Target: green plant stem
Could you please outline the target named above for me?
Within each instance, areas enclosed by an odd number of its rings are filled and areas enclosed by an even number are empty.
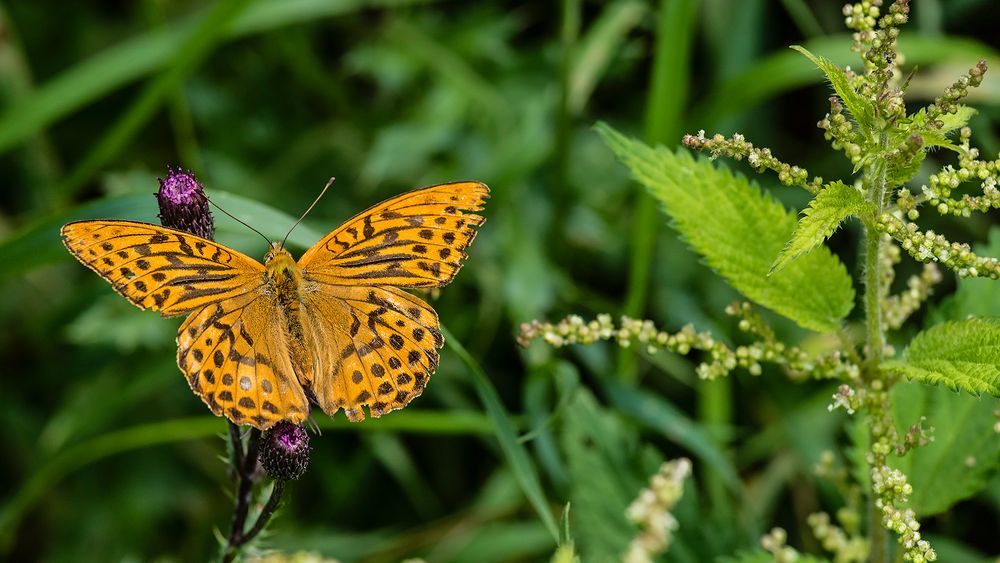
[[[881,249],[881,235],[873,225],[865,225],[865,270],[864,274],[865,296],[866,334],[867,359],[870,367],[869,376],[873,378],[877,376],[877,365],[882,362],[883,340],[883,332],[881,308],[881,270],[879,257]]]
[[[234,478],[237,471],[243,466],[244,452],[242,441],[240,435],[239,427],[230,421],[227,421],[228,429],[232,450],[232,454],[231,469],[233,470]]]
[[[878,377],[878,366],[882,359],[882,307],[880,285],[881,275],[879,259],[880,247],[882,242],[881,235],[873,225],[867,224],[865,228],[865,292],[866,342],[868,349],[868,380]],[[871,549],[868,560],[871,563],[885,563],[887,554],[885,549],[886,533],[879,516],[880,512],[875,504],[876,498],[873,491],[868,491],[868,517],[871,540]],[[874,429],[874,416],[869,412],[869,433]],[[876,443],[877,438],[873,433],[869,439],[872,444]],[[876,458],[872,464],[880,463]]]
[[[881,234],[870,224],[865,224],[865,277],[866,342],[868,349],[868,378],[877,378],[878,366],[882,359],[883,337],[881,318],[880,259]],[[873,491],[869,491],[869,510],[870,548],[869,563],[885,563],[887,555],[885,547],[886,539],[886,529],[881,525],[880,511],[876,504],[876,497]],[[878,438],[872,433],[874,416],[869,414],[870,443],[875,444]]]
[[[879,378],[879,366],[883,360],[884,338],[884,329],[882,321],[881,256],[882,235],[871,221],[864,224],[865,261],[864,282],[864,294],[866,325],[866,339],[867,355],[866,376],[869,383]],[[886,530],[881,524],[880,511],[876,504],[877,499],[873,491],[869,491],[869,522],[871,549],[869,556],[869,563],[887,563]],[[876,216],[882,213],[887,187],[885,164],[883,159],[877,157],[865,170],[863,180],[868,199],[877,205]],[[879,436],[875,435],[874,430],[877,426],[874,421],[878,413],[868,412],[868,418],[871,445],[877,443]],[[871,467],[880,463],[879,456],[875,456]],[[881,146],[885,144],[882,138]]]
[[[247,532],[239,535],[235,544],[229,544],[222,560],[226,563],[233,561],[238,553],[240,547],[254,538],[262,531],[273,515],[280,503],[284,486],[284,481],[279,479],[275,481],[269,498],[251,529]]]

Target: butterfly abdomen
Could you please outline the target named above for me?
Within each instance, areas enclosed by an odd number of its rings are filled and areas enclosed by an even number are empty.
[[[307,384],[310,378],[307,367],[309,363],[305,357],[304,334],[301,315],[301,301],[300,292],[303,286],[301,271],[290,254],[275,242],[265,256],[266,274],[269,286],[275,300],[284,314],[285,328],[289,337],[289,348],[300,383]]]

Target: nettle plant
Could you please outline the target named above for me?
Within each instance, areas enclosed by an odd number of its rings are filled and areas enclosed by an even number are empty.
[[[831,380],[840,383],[828,409],[842,409],[855,418],[845,462],[829,451],[818,461],[817,473],[839,488],[846,505],[833,516],[813,513],[806,523],[834,561],[935,561],[938,553],[921,533],[920,519],[937,514],[981,490],[1000,465],[1000,413],[991,395],[1000,395],[1000,321],[985,317],[996,309],[992,281],[1000,275],[999,261],[980,254],[1000,252],[1000,232],[994,231],[991,248],[981,252],[918,225],[922,214],[935,213],[961,220],[1000,207],[1000,160],[984,160],[970,142],[972,109],[958,103],[982,81],[987,65],[981,60],[928,106],[908,114],[903,99],[909,78],[900,71],[899,28],[908,20],[909,2],[898,0],[886,8],[875,0],[846,5],[844,12],[864,69],[843,68],[800,47],[793,47],[821,69],[834,91],[828,114],[818,123],[830,145],[850,159],[855,175],[839,181],[813,177],[802,167],[788,164],[739,135],[686,135],[687,148],[748,163],[757,173],[775,173],[783,185],[803,189],[814,197],[799,218],[765,194],[753,183],[685,150],[649,147],[602,124],[596,127],[610,148],[660,203],[676,229],[705,262],[748,300],[728,307],[751,342],[734,348],[689,325],[674,334],[660,329],[653,321],[624,318],[617,325],[608,314],[589,321],[573,315],[555,324],[535,322],[522,326],[522,343],[538,338],[556,347],[615,339],[622,347],[637,346],[652,355],[663,349],[679,354],[701,353],[697,374],[707,380],[726,376],[738,368],[759,376],[765,363],[782,367],[792,381]],[[863,266],[859,278],[864,310],[858,321],[846,320],[855,303],[855,284],[843,263],[822,244],[840,225],[852,219],[861,224]],[[767,308],[811,331],[836,335],[834,347],[819,351],[779,340],[756,306]],[[959,277],[957,294],[927,315],[924,329],[906,324],[942,279],[941,267]],[[760,542],[776,561],[793,561],[797,556],[778,528]],[[903,252],[924,265],[900,293],[891,293]],[[931,151],[958,159],[928,175],[926,183],[914,182]],[[668,548],[663,540],[646,550],[649,557]],[[898,547],[891,547],[889,531],[896,536]]]

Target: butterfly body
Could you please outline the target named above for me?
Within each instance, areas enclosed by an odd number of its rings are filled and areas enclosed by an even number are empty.
[[[188,315],[178,332],[178,364],[192,389],[214,413],[264,430],[280,420],[303,421],[313,401],[331,416],[341,408],[351,421],[364,420],[363,405],[374,417],[402,407],[421,393],[438,362],[438,350],[443,344],[436,312],[422,300],[400,288],[445,286],[456,274],[483,218],[470,212],[481,210],[489,189],[479,182],[461,182],[414,190],[378,204],[352,218],[318,242],[297,261],[278,243],[271,244],[262,264],[223,245],[181,231],[143,223],[112,220],[81,221],[63,226],[64,243],[75,257],[113,284],[113,288],[141,308],[152,308],[165,316]]]

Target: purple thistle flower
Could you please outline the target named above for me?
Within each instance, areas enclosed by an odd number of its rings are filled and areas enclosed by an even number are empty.
[[[309,435],[304,427],[283,420],[264,433],[260,448],[261,462],[266,472],[272,479],[285,481],[298,479],[307,469],[309,462],[309,454],[311,450],[309,443]]]
[[[190,171],[168,167],[168,173],[165,179],[159,179],[161,189],[155,194],[159,205],[161,225],[188,232],[210,240],[214,238],[214,222],[203,187]]]

